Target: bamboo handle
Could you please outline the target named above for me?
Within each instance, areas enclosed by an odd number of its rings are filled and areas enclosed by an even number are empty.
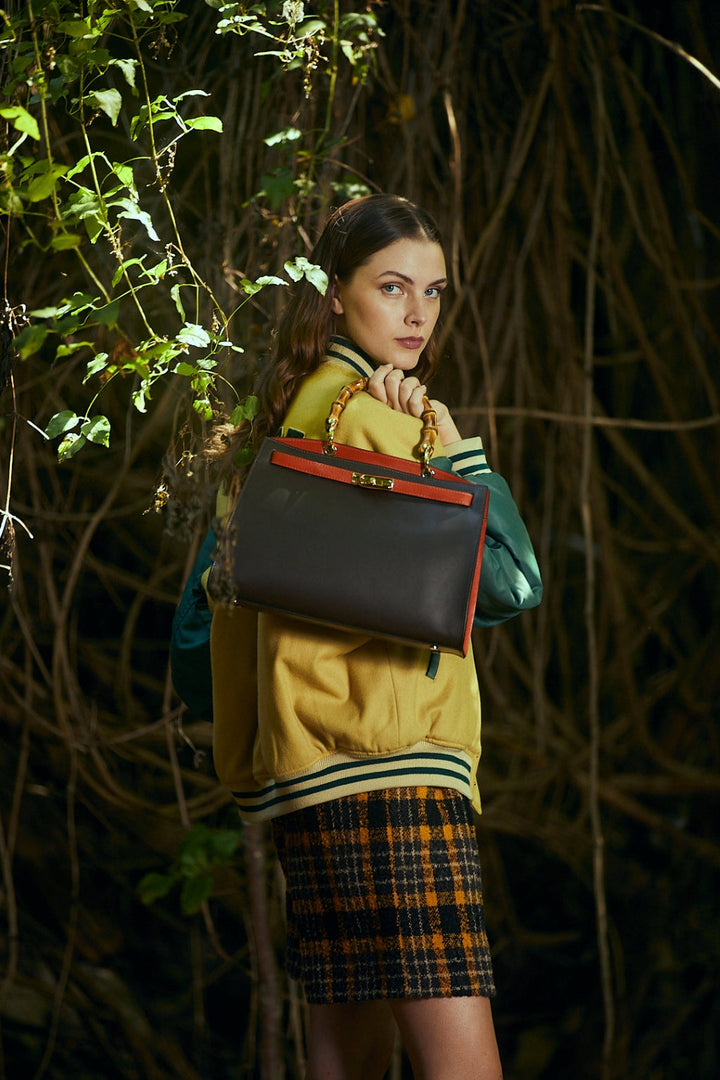
[[[335,435],[338,423],[343,411],[348,403],[355,394],[366,389],[369,381],[369,377],[365,377],[345,386],[340,392],[331,407],[330,412],[325,422],[327,436],[324,442],[323,451],[329,455],[336,454]],[[423,399],[422,428],[422,436],[417,448],[422,464],[422,476],[432,476],[433,472],[430,462],[433,455],[438,432],[436,412],[432,407],[428,398],[424,395]]]

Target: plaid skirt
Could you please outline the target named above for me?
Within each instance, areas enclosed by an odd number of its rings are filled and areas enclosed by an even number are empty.
[[[392,789],[347,796],[293,812],[273,820],[273,835],[287,884],[287,963],[289,974],[302,982],[308,1002],[317,1004],[400,998],[494,995],[495,990],[483,909],[480,863],[470,803],[453,790],[422,787]]]

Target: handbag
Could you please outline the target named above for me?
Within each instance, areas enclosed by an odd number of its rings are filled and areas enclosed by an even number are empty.
[[[213,599],[280,613],[338,629],[466,656],[469,648],[481,567],[489,494],[488,489],[431,466],[437,430],[436,414],[425,397],[418,462],[336,443],[336,430],[346,403],[369,383],[366,377],[343,388],[326,419],[327,438],[265,437],[250,467],[223,532],[208,585]]]

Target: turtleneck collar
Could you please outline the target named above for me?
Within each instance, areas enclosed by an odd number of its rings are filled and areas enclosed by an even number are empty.
[[[341,361],[352,367],[362,376],[370,376],[375,371],[375,366],[368,355],[351,340],[341,336],[335,335],[330,338],[327,353],[328,358]]]

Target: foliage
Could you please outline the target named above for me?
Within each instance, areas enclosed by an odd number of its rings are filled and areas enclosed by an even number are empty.
[[[241,832],[237,829],[211,829],[202,822],[192,827],[184,836],[176,858],[166,873],[152,872],[143,877],[138,886],[139,895],[145,904],[150,904],[168,895],[175,884],[182,882],[180,903],[183,914],[192,914],[198,911],[213,892],[213,870],[220,865],[228,865],[240,842]]]
[[[145,413],[160,381],[174,375],[189,381],[193,408],[205,421],[217,414],[216,381],[223,378],[229,354],[244,352],[232,332],[242,308],[264,288],[288,283],[273,274],[239,281],[240,301],[228,312],[193,263],[179,226],[171,196],[172,175],[181,142],[223,135],[223,119],[205,110],[208,92],[194,87],[172,95],[153,91],[147,55],[160,48],[186,17],[176,0],[131,0],[110,4],[89,2],[84,9],[65,0],[33,1],[17,14],[5,16],[4,44],[10,76],[5,85],[3,116],[17,136],[0,159],[4,180],[0,208],[19,225],[21,249],[49,255],[70,252],[81,264],[86,286],[52,304],[29,311],[31,322],[17,335],[16,348],[22,360],[42,350],[57,362],[80,352],[87,357],[84,381],[98,387],[81,415],[64,408],[48,420],[46,436],[59,439],[58,458],[66,461],[89,442],[108,447],[112,427],[106,415],[94,411],[109,384],[120,377],[133,380],[132,405]],[[310,75],[323,59],[336,79],[339,49],[362,78],[367,74],[375,18],[369,14],[335,15],[334,23],[304,18],[303,4],[212,5],[220,8],[217,32],[257,35],[283,47],[254,53],[275,57],[287,71],[301,67],[310,93]],[[273,209],[291,193],[312,193],[311,167],[321,156],[330,127],[316,138],[308,169],[294,181],[286,168],[264,178],[256,198],[267,197]],[[303,257],[284,263],[292,280],[305,275],[324,292],[323,274]],[[267,146],[282,146],[304,138],[298,128],[287,128],[266,138]],[[61,160],[66,144],[84,149],[71,162]],[[98,346],[109,331],[120,345],[109,352]],[[319,50],[328,37],[334,53],[328,62]],[[168,327],[167,308],[176,309],[175,325]]]

